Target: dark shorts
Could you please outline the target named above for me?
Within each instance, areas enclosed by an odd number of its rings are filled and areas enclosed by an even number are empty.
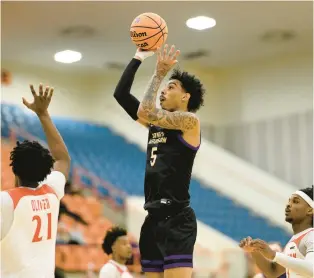
[[[193,254],[197,233],[197,226],[196,217],[194,211],[190,206],[171,216],[163,217],[148,214],[142,226],[141,230],[139,246],[140,248],[142,268],[143,272],[162,272],[167,269],[182,267],[193,267]]]

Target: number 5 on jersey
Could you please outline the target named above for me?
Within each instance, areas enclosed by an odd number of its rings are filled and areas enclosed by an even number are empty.
[[[152,167],[154,166],[157,158],[156,150],[157,152],[157,147],[153,147],[151,153],[151,158],[150,163]]]
[[[43,240],[43,234],[42,236],[41,234],[42,222],[42,218],[44,218],[44,216],[34,215],[32,221],[36,221],[36,227],[35,232],[33,237],[32,242],[38,242]],[[44,241],[45,239],[47,240],[51,239],[51,213],[47,213],[47,222],[48,220],[47,229],[47,234],[45,235]]]

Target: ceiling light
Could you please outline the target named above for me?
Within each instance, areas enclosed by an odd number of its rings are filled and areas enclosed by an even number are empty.
[[[186,25],[190,28],[198,30],[203,30],[214,27],[216,25],[216,21],[215,19],[204,16],[196,16],[198,17],[191,18],[186,21]]]
[[[82,57],[82,54],[79,52],[74,51],[70,50],[63,50],[65,51],[57,52],[54,56],[55,61],[62,63],[72,63],[80,61]]]

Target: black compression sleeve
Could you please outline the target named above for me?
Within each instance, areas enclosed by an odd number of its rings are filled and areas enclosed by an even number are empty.
[[[133,120],[137,120],[138,119],[137,114],[138,108],[140,104],[139,100],[132,95],[131,95],[130,91],[134,80],[135,75],[138,69],[141,64],[141,61],[134,58],[133,58],[124,71],[119,81],[114,93],[114,96],[117,101],[123,108],[132,118]]]

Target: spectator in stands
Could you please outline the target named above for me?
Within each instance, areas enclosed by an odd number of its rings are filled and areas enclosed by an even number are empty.
[[[102,247],[104,251],[107,255],[111,256],[111,259],[102,267],[100,271],[99,278],[130,278],[132,277],[128,270],[126,265],[127,261],[131,258],[132,254],[132,248],[127,235],[127,231],[120,227],[114,227],[107,231],[107,232],[103,242]]]
[[[81,218],[80,215],[77,214],[70,211],[64,203],[64,202],[61,201],[60,203],[59,214],[59,221],[62,214],[65,214],[69,216],[78,222],[82,223],[84,225],[88,225],[88,223]]]

